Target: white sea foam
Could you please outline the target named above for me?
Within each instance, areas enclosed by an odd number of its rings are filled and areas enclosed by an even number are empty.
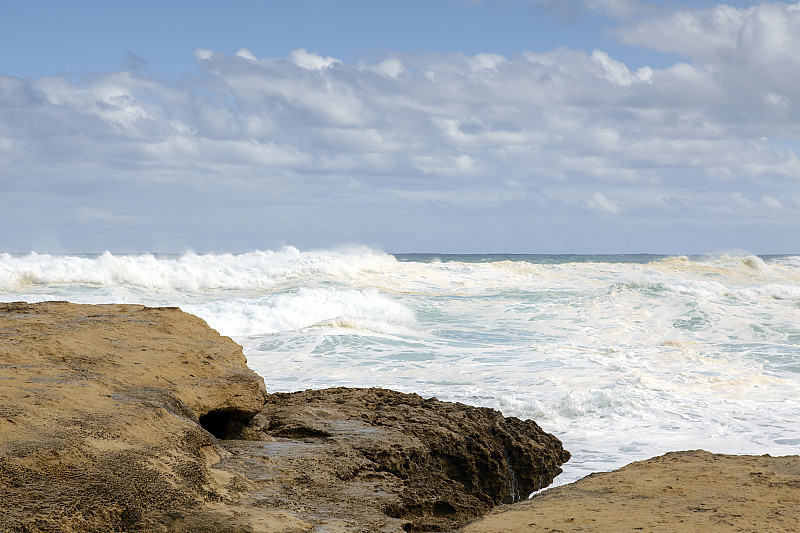
[[[254,298],[219,299],[184,305],[185,310],[204,317],[211,326],[232,336],[260,336],[283,332],[299,332],[306,328],[319,327],[342,328],[381,333],[407,333],[416,322],[413,312],[401,304],[373,290],[347,290],[328,288],[302,288],[296,291],[262,296]]]
[[[796,453],[800,402],[800,257],[767,258],[745,255],[640,259],[463,257],[400,261],[391,255],[364,248],[310,252],[289,248],[235,255],[216,254],[59,256],[42,254],[0,255],[0,301],[64,299],[86,303],[123,302],[178,306],[205,319],[212,327],[243,344],[250,366],[263,375],[270,391],[339,385],[385,387],[500,409],[504,414],[536,419],[545,429],[558,435],[573,454],[562,481],[674,449],[699,448],[732,453]]]
[[[279,251],[260,251],[244,254],[200,254],[188,253],[180,256],[158,257],[150,254],[130,255],[114,255],[107,252],[98,256],[65,256],[32,253],[24,256],[0,254],[0,270],[3,282],[2,289],[9,290],[31,285],[76,285],[119,286],[163,290],[172,289],[185,292],[214,289],[233,290],[252,290],[267,289],[287,283],[301,282],[305,278],[336,281],[356,279],[362,274],[391,268],[396,262],[393,256],[367,249],[357,249],[326,252],[301,252],[293,247],[286,247]]]

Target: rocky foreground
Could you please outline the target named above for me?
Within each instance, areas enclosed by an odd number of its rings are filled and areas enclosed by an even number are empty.
[[[379,389],[334,389],[268,395],[261,378],[248,369],[240,346],[210,329],[202,320],[177,309],[122,305],[91,306],[54,302],[0,304],[0,531],[37,532],[165,531],[238,532],[453,531],[463,526],[463,532],[572,531],[800,531],[800,457],[721,456],[700,451],[672,453],[540,493],[526,501],[526,494],[549,485],[569,456],[557,438],[542,431],[534,422],[504,417],[496,411]]]
[[[261,378],[248,369],[240,346],[210,329],[203,321],[176,308],[150,308],[134,305],[77,305],[64,302],[0,304],[0,531],[204,531],[208,532],[391,531],[450,531],[500,504],[517,501],[551,482],[569,456],[558,440],[531,421],[506,418],[496,411],[379,389],[337,389],[268,395]]]
[[[644,461],[633,463],[613,472],[595,473],[574,483],[547,490],[524,502],[495,508],[488,516],[465,527],[463,533],[579,532],[584,531],[610,533],[639,531],[673,533],[800,532],[800,457],[741,456],[714,454],[701,450],[670,453]]]

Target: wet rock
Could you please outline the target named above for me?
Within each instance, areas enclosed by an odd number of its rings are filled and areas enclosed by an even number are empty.
[[[302,473],[302,483],[288,483],[295,489],[302,485],[304,505],[326,494],[326,505],[315,505],[308,513],[342,520],[360,514],[364,503],[353,497],[359,490],[381,495],[379,506],[372,505],[371,517],[360,517],[374,528],[395,524],[412,531],[449,531],[501,503],[512,503],[551,483],[569,457],[558,439],[542,430],[535,422],[505,417],[495,410],[445,402],[383,389],[336,388],[270,395],[265,407],[242,436],[253,439],[271,440],[261,448],[270,450],[270,468],[284,472],[295,470]],[[295,447],[290,455],[279,450],[289,442],[302,440],[302,455]]]

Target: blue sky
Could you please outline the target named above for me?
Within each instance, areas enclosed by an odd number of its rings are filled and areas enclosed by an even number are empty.
[[[388,52],[423,53],[497,53],[509,56],[528,50],[548,50],[558,45],[591,50],[598,47],[624,50],[606,34],[604,25],[614,22],[598,13],[588,13],[567,2],[552,2],[556,7],[521,1],[414,0],[407,2],[376,2],[372,0],[296,0],[289,2],[250,1],[214,2],[43,2],[34,0],[27,2],[6,2],[1,28],[7,42],[16,46],[4,46],[0,57],[8,75],[39,76],[62,72],[108,72],[131,66],[126,54],[132,54],[145,61],[149,69],[163,75],[176,75],[197,68],[192,52],[199,47],[231,54],[245,47],[259,57],[283,58],[294,49],[304,48],[354,64],[361,60],[381,60]],[[641,54],[631,47],[623,52],[638,60]],[[649,60],[662,60],[649,53]]]
[[[634,253],[800,252],[800,112],[800,4],[793,2],[643,2],[635,0],[496,0],[224,2],[0,2],[0,251],[84,252],[108,250],[121,252],[242,251],[292,245],[307,249],[358,243],[396,252]]]

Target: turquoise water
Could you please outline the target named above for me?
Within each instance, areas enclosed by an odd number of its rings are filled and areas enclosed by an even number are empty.
[[[605,470],[671,450],[703,448],[716,452],[794,454],[800,441],[800,257],[607,255],[595,256],[388,254],[368,249],[305,252],[290,248],[245,254],[123,255],[0,255],[0,299],[32,301],[62,299],[85,303],[124,302],[178,306],[205,319],[213,328],[243,344],[250,366],[264,377],[269,390],[282,391],[333,386],[379,386],[499,409],[506,415],[531,418],[563,440],[574,456],[557,482],[567,482],[597,470]]]

